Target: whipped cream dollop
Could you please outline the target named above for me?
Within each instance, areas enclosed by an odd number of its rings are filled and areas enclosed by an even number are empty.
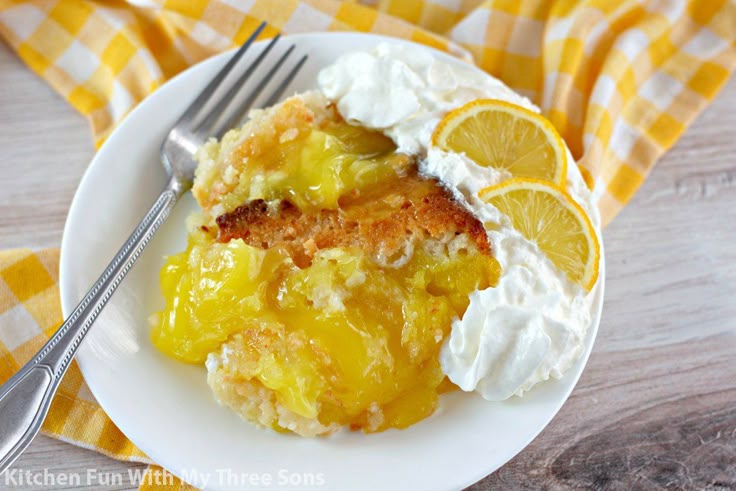
[[[444,114],[474,99],[492,97],[507,100],[538,112],[537,108],[527,99],[514,92],[498,80],[478,72],[470,67],[459,67],[438,61],[429,51],[407,45],[381,44],[371,52],[355,52],[344,55],[334,64],[321,70],[318,76],[319,88],[327,98],[336,101],[338,110],[346,120],[369,128],[381,130],[395,142],[400,152],[411,154],[421,154],[425,151],[434,129]]]
[[[476,391],[489,400],[503,400],[523,393],[541,381],[562,376],[582,354],[585,335],[591,321],[592,297],[558,270],[539,248],[514,229],[508,218],[476,196],[478,190],[510,178],[508,173],[477,165],[463,154],[449,153],[430,146],[431,136],[438,123],[449,111],[477,98],[501,99],[540,112],[536,106],[495,79],[472,68],[443,62],[426,50],[406,45],[382,44],[372,51],[346,54],[319,73],[318,80],[321,91],[337,104],[338,111],[348,121],[381,131],[394,140],[400,152],[419,155],[420,171],[441,181],[486,225],[493,252],[502,267],[498,286],[471,293],[469,307],[461,319],[455,319],[450,333],[441,350],[440,359],[444,373],[464,391]],[[567,192],[586,210],[597,228],[599,219],[586,186],[568,150]]]

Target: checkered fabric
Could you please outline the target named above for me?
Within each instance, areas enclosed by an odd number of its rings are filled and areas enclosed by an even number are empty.
[[[50,249],[34,253],[28,250],[12,250],[0,252],[0,382],[7,380],[25,364],[42,346],[62,323],[58,281],[58,249]],[[139,462],[149,462],[148,458],[128,440],[110,420],[100,407],[86,384],[77,365],[73,363],[62,381],[42,429],[44,434],[87,448],[96,450],[112,457]]]
[[[605,224],[629,201],[655,163],[722,87],[736,64],[736,0],[376,0],[370,1],[298,0],[0,0],[0,34],[27,64],[90,120],[97,145],[101,145],[115,125],[143,98],[176,73],[196,62],[242,42],[263,19],[271,23],[263,38],[279,30],[288,33],[330,30],[366,31],[410,39],[461,55],[470,53],[479,66],[536,102],[564,137],[593,192]],[[0,381],[10,376],[27,359],[60,322],[56,277],[58,252],[11,251],[0,255]],[[48,434],[124,459],[145,462],[145,458],[114,426],[96,404],[75,366],[64,382],[43,430]],[[148,474],[154,477],[161,468],[151,468]]]

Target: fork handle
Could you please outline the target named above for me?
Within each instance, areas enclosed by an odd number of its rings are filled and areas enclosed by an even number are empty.
[[[53,397],[81,342],[91,326],[116,289],[138,258],[154,234],[169,215],[183,191],[178,179],[172,178],[157,200],[90,290],[56,332],[34,357],[17,373],[0,388],[0,474],[6,470],[27,447],[38,432],[47,414]]]

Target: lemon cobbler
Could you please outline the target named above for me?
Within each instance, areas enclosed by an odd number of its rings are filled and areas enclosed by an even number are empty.
[[[316,92],[290,98],[273,108],[254,112],[242,129],[228,132],[220,142],[210,141],[201,148],[193,193],[203,212],[191,218],[188,250],[168,259],[161,273],[161,285],[167,307],[155,317],[152,340],[162,352],[188,363],[207,363],[209,385],[218,400],[252,422],[308,436],[330,433],[344,425],[369,432],[405,427],[431,414],[438,405],[438,394],[448,387],[437,356],[454,318],[463,316],[470,292],[495,285],[501,270],[491,251],[484,228],[437,180],[419,175],[414,157],[397,153],[394,143],[382,134],[347,124],[323,96]]]
[[[593,291],[598,282],[600,254],[596,216],[590,194],[561,137],[534,105],[496,80],[459,63],[443,63],[426,51],[405,45],[381,45],[371,52],[348,53],[319,73],[319,90],[294,96],[275,106],[252,112],[246,125],[200,147],[193,193],[202,210],[188,219],[188,249],[167,259],[159,277],[166,307],[152,317],[152,340],[160,351],[180,361],[207,366],[207,381],[217,400],[247,419],[262,426],[307,436],[326,435],[342,427],[369,432],[406,427],[434,413],[441,393],[458,387],[494,402],[521,395],[542,381],[563,376],[580,357],[591,318]]]

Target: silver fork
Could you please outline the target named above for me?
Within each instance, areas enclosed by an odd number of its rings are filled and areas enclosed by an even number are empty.
[[[295,47],[288,47],[248,95],[241,93],[245,83],[265,59],[280,37],[275,37],[262,50],[254,61],[233,82],[227,83],[243,55],[267,25],[262,23],[190,105],[170,131],[161,146],[160,156],[169,178],[168,184],[140,223],[84,298],[51,338],[25,366],[0,388],[0,474],[6,470],[27,447],[38,432],[46,416],[52,399],[82,340],[97,317],[153,236],[168,216],[180,197],[192,187],[195,167],[194,152],[210,135],[219,137],[236,123],[271,82],[278,83],[263,105],[275,103],[302,67],[308,56],[302,56],[281,80],[276,80],[275,76]]]

